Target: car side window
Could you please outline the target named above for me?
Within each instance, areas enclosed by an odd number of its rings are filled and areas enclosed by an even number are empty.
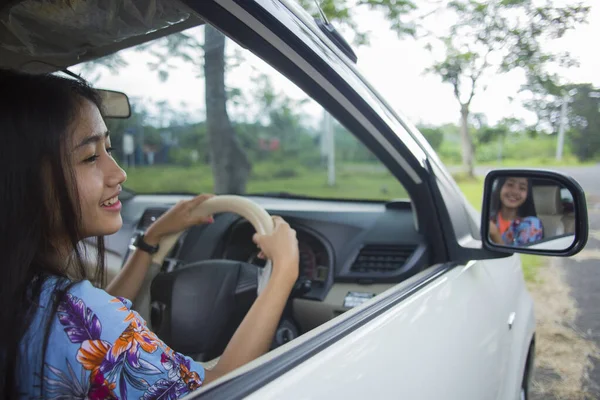
[[[133,114],[128,120],[108,121],[116,157],[129,175],[125,187],[139,193],[211,192],[218,188],[220,193],[256,193],[285,192],[289,194],[336,199],[379,200],[384,201],[400,198],[408,199],[408,194],[401,184],[362,142],[292,82],[254,54],[228,39],[215,44],[224,47],[225,70],[213,71],[215,54],[195,49],[209,39],[214,41],[214,27],[200,26],[134,48],[121,51],[107,59],[81,64],[73,70],[93,80],[96,87],[125,91],[132,100]],[[104,66],[116,59],[121,63],[113,63],[111,74]],[[223,164],[229,164],[233,168],[219,170]]]

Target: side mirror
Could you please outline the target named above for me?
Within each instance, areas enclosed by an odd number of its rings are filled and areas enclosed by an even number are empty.
[[[582,250],[588,239],[588,219],[585,193],[579,184],[572,178],[560,173],[541,170],[511,169],[490,171],[485,180],[482,214],[481,233],[484,249],[508,253],[522,253],[552,256],[571,256]]]
[[[102,98],[103,106],[103,114],[105,118],[129,118],[131,115],[131,109],[129,99],[125,93],[102,89],[96,89]]]

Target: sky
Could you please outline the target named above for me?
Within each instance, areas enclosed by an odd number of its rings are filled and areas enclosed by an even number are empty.
[[[360,18],[360,27],[371,32],[371,46],[356,49],[359,68],[372,84],[391,104],[395,108],[406,115],[412,122],[438,125],[448,122],[456,122],[459,115],[459,106],[454,97],[451,85],[442,83],[438,76],[424,74],[425,69],[434,61],[433,56],[423,48],[423,43],[407,38],[399,41],[395,33],[383,28],[388,25],[384,18],[376,13],[364,13]],[[600,0],[588,0],[581,3],[591,6],[587,25],[581,25],[560,40],[546,43],[547,49],[554,51],[569,51],[580,63],[580,67],[559,71],[569,83],[591,83],[600,88],[600,47],[597,42],[600,38]],[[505,117],[514,117],[521,118],[529,122],[535,122],[535,117],[518,102],[509,103],[509,98],[516,95],[520,87],[524,82],[524,76],[519,70],[507,74],[488,77],[485,82],[487,89],[475,96],[472,105],[472,111],[485,114],[491,124]],[[441,22],[434,17],[429,21],[425,21],[426,26],[433,26]]]
[[[358,60],[357,67],[365,78],[378,90],[394,109],[416,124],[438,125],[458,122],[459,106],[453,95],[451,85],[442,83],[439,77],[423,73],[435,59],[424,47],[425,42],[409,38],[399,39],[389,26],[383,15],[377,12],[362,12],[356,15],[356,21],[361,30],[370,32],[370,45],[354,47]],[[196,115],[204,115],[204,84],[196,69],[189,64],[176,61],[171,62],[175,67],[166,82],[162,83],[146,64],[153,59],[147,55],[129,50],[123,53],[130,66],[120,70],[116,75],[103,71],[95,83],[97,87],[124,91],[131,97],[142,97],[151,98],[155,101],[166,100],[176,108],[184,108]],[[596,0],[586,0],[582,3],[592,6],[587,24],[579,26],[560,40],[544,43],[552,51],[569,51],[580,63],[579,67],[559,71],[567,83],[591,83],[600,88],[600,51],[597,43],[600,38],[600,2]],[[487,76],[484,82],[487,90],[478,92],[472,103],[472,112],[484,114],[491,125],[504,117],[516,117],[531,123],[535,123],[535,116],[523,108],[520,101],[509,101],[510,96],[515,97],[524,79],[522,72],[514,71],[508,74]],[[257,106],[251,94],[258,76],[257,70],[269,74],[275,87],[294,99],[304,97],[302,92],[286,83],[286,79],[252,55],[246,55],[244,63],[227,74],[227,84],[232,87],[240,87],[247,96],[246,103],[231,107],[230,111],[237,116],[257,113]],[[433,15],[424,20],[425,27],[432,29],[443,25],[449,21],[443,17]],[[318,112],[314,105],[305,105],[310,113]],[[202,28],[194,28],[194,32],[201,36]]]

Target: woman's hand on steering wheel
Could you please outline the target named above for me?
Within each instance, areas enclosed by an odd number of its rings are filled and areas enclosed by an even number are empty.
[[[183,231],[193,226],[205,223],[213,223],[213,216],[199,216],[192,212],[200,204],[215,195],[211,194],[201,194],[191,199],[179,201],[175,206],[171,208],[155,221],[147,230],[145,236],[145,241],[152,245],[157,243],[164,237],[170,234]]]
[[[274,228],[272,234],[268,235],[254,234],[253,239],[254,243],[260,248],[259,258],[265,258],[270,259],[273,263],[273,269],[272,278],[281,277],[293,282],[297,280],[298,276],[299,262],[299,256],[298,241],[296,235],[296,231],[282,218],[278,216],[273,216]]]

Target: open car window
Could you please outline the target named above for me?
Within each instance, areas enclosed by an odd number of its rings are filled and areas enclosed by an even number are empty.
[[[217,191],[223,193],[273,194],[338,199],[376,200],[409,199],[406,190],[378,159],[339,122],[294,84],[260,59],[231,40],[225,39],[225,89],[222,93],[217,85],[205,83],[215,81],[222,70],[205,69],[211,55],[205,44],[205,26],[197,26],[94,61],[76,65],[70,69],[89,80],[97,87],[125,92],[130,98],[133,113],[129,119],[107,121],[116,150],[114,154],[129,176],[125,186],[137,193],[193,193]],[[240,172],[247,168],[247,184],[242,188],[224,185],[213,172],[216,163],[231,163],[231,169]],[[216,104],[225,104],[226,113],[213,114],[213,121],[207,120],[207,108]],[[219,146],[229,146],[232,155],[230,160],[217,159],[214,151]],[[212,137],[211,130],[222,130]]]

